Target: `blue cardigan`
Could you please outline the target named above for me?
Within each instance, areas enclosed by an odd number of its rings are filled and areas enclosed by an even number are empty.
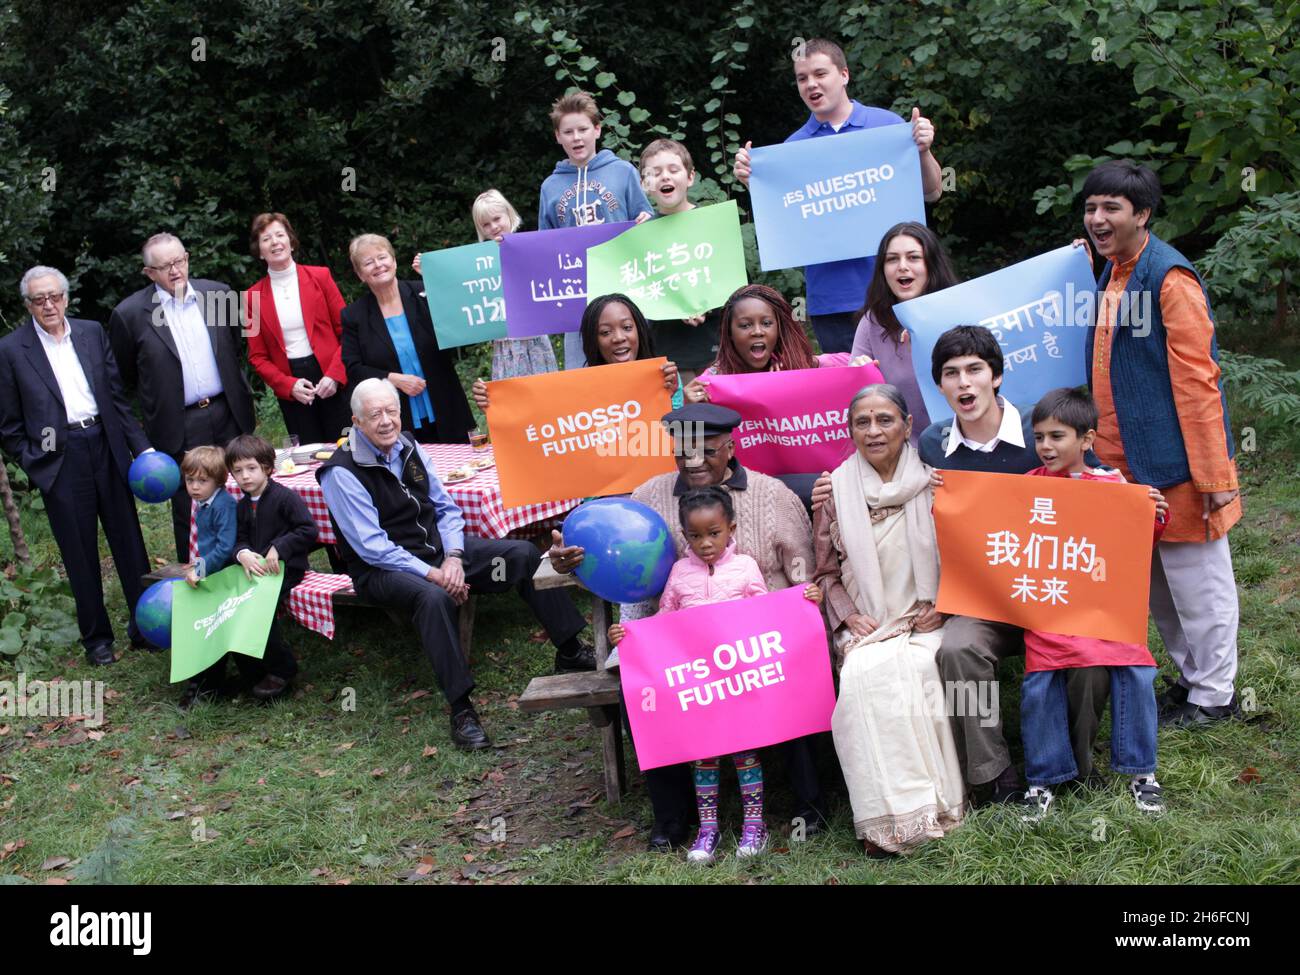
[[[237,532],[237,502],[221,485],[209,505],[199,508],[195,519],[197,530],[197,545],[202,570],[200,576],[212,575],[232,564]]]

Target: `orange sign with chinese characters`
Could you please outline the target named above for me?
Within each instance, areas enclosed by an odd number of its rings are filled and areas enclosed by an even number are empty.
[[[1155,507],[1145,486],[1071,479],[943,470],[944,485],[934,492],[934,513],[941,560],[941,574],[937,607],[941,612],[1009,623],[1020,627],[1146,645],[1149,581]]]

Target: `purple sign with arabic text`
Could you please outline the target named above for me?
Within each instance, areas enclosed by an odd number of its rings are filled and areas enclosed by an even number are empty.
[[[582,314],[587,304],[586,283],[587,248],[606,242],[633,226],[630,221],[509,234],[502,239],[500,253],[502,286],[507,312],[507,331],[510,338],[519,338],[561,332],[579,331]]]

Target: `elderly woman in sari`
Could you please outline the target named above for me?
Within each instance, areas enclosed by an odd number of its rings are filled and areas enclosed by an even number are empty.
[[[928,840],[941,837],[960,823],[965,807],[964,787],[935,657],[943,636],[944,616],[934,609],[940,566],[931,508],[930,471],[909,443],[911,417],[901,393],[891,384],[864,387],[851,402],[847,416],[856,451],[832,473],[832,497],[817,513],[815,528],[816,582],[824,591],[840,669],[840,692],[832,721],[833,737],[850,795],[856,834],[874,857],[905,852]]]

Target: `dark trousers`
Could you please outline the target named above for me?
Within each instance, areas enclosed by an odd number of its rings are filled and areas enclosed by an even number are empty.
[[[317,397],[309,406],[291,398],[278,401],[289,434],[298,436],[300,445],[315,443],[333,443],[339,438],[342,430],[351,425],[351,412],[345,387],[340,386],[333,396],[325,398]],[[306,379],[314,385],[322,380],[323,374],[315,355],[289,360],[290,372],[296,378]]]
[[[1024,654],[1023,630],[1013,625],[958,616],[948,619],[936,660],[947,692],[954,682],[992,682],[997,680],[997,666],[1002,659]],[[1092,751],[1109,692],[1110,676],[1107,667],[1090,667],[1066,670],[1066,687],[1071,745],[1080,777],[1087,776],[1093,768]],[[968,784],[973,786],[991,782],[1012,763],[1003,733],[1001,713],[985,716],[977,714],[954,715],[950,718],[962,767]],[[977,694],[976,700],[986,700],[985,695]],[[956,699],[971,699],[958,693]]]
[[[292,650],[280,631],[278,621],[273,618],[271,624],[263,657],[259,659],[242,653],[228,653],[210,667],[200,672],[194,679],[204,690],[219,690],[225,682],[229,663],[233,662],[245,684],[252,685],[258,683],[268,674],[290,680],[297,675],[298,666]],[[301,582],[305,574],[301,571],[286,574],[277,605],[277,613],[286,608],[291,590]]]
[[[411,615],[423,649],[432,666],[441,689],[449,702],[456,702],[473,690],[474,681],[460,648],[458,607],[444,588],[412,573],[373,568],[353,578],[357,593],[370,602]],[[471,594],[500,593],[513,589],[525,601],[557,647],[578,635],[587,625],[567,593],[559,590],[536,591],[532,581],[542,555],[534,545],[523,541],[489,540],[466,536],[463,564]]]
[[[114,460],[101,423],[92,427],[68,431],[63,462],[50,492],[41,492],[53,535],[58,545],[74,597],[81,640],[86,650],[112,644],[115,637],[105,608],[98,544],[98,526],[101,522],[131,616],[128,629],[131,639],[140,638],[133,614],[142,590],[141,577],[150,570],[132,495]]]
[[[209,406],[205,408],[193,406],[184,409],[185,436],[181,453],[172,455],[179,465],[186,450],[197,446],[212,445],[224,448],[226,444],[241,432],[226,402],[224,394],[213,398]],[[191,500],[186,491],[183,477],[178,490],[172,499],[172,516],[178,561],[184,563],[189,561],[189,549]]]
[[[851,352],[857,323],[852,312],[842,312],[840,313],[808,316],[821,350],[823,354],[846,352]]]

